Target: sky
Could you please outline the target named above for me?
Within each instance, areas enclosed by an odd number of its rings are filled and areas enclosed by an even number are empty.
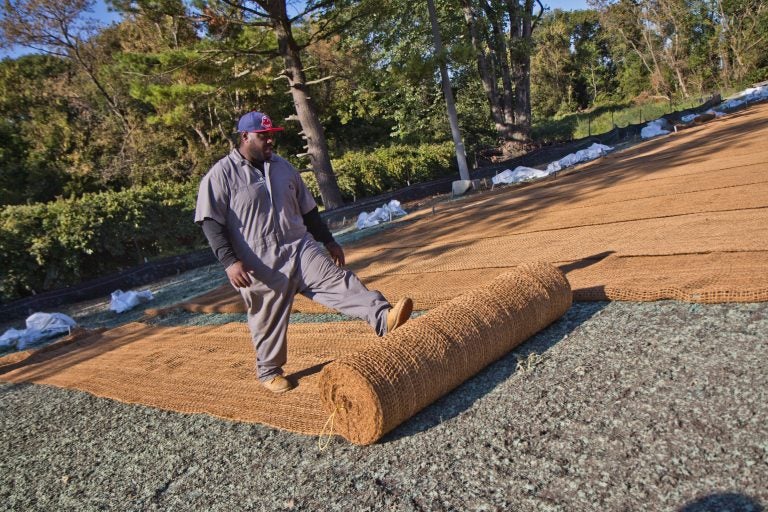
[[[586,0],[542,0],[543,4],[553,10],[557,9],[568,10],[575,10],[588,8]],[[93,12],[89,17],[95,18],[103,23],[108,24],[119,20],[119,16],[115,13],[109,12],[103,0],[97,0]],[[9,50],[0,49],[0,58],[7,57],[15,58],[28,53],[33,53],[30,49],[16,47]]]
[[[564,10],[576,10],[587,9],[588,7],[586,0],[543,0],[544,5],[550,7],[551,11],[558,8]]]

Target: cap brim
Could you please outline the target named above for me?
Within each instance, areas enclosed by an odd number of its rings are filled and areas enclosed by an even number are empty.
[[[270,129],[260,130],[256,130],[248,131],[248,133],[266,133],[282,131],[285,129],[282,127],[274,127]]]

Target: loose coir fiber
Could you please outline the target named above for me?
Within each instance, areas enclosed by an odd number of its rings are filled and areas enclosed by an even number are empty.
[[[524,265],[409,322],[382,341],[365,350],[340,358],[323,369],[320,379],[321,397],[327,411],[333,415],[334,430],[356,444],[371,444],[423,408],[450,391],[485,367],[564,314],[571,305],[571,291],[566,279],[556,268],[546,264]]]
[[[134,322],[112,330],[71,339],[36,352],[18,353],[0,359],[0,379],[12,382],[28,382],[82,390],[101,397],[188,413],[205,413],[224,418],[261,423],[286,430],[316,435],[329,428],[330,411],[338,411],[333,414],[333,431],[356,443],[371,443],[563,314],[570,306],[571,294],[566,279],[554,267],[542,264],[523,266],[412,321],[385,338],[378,338],[363,321],[289,325],[288,362],[283,370],[297,388],[283,395],[275,395],[263,389],[255,378],[253,349],[244,323],[204,327],[157,327]]]

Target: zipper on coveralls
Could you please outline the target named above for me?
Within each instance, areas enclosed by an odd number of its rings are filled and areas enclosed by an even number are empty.
[[[267,190],[270,201],[270,214],[272,219],[273,229],[275,240],[278,244],[281,242],[279,234],[278,223],[275,217],[275,211],[274,202],[272,194],[271,182],[270,175],[270,162],[265,160],[264,165],[264,171],[266,179]]]

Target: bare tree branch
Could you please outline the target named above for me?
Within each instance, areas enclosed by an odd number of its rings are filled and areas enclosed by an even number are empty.
[[[305,3],[305,9],[287,20],[292,24],[308,15],[323,9],[334,6],[335,3],[334,0],[325,0],[315,3],[309,2]]]
[[[235,2],[231,0],[220,0],[225,4],[242,11],[261,17],[270,19],[270,15],[267,12],[247,7],[245,5]]]

